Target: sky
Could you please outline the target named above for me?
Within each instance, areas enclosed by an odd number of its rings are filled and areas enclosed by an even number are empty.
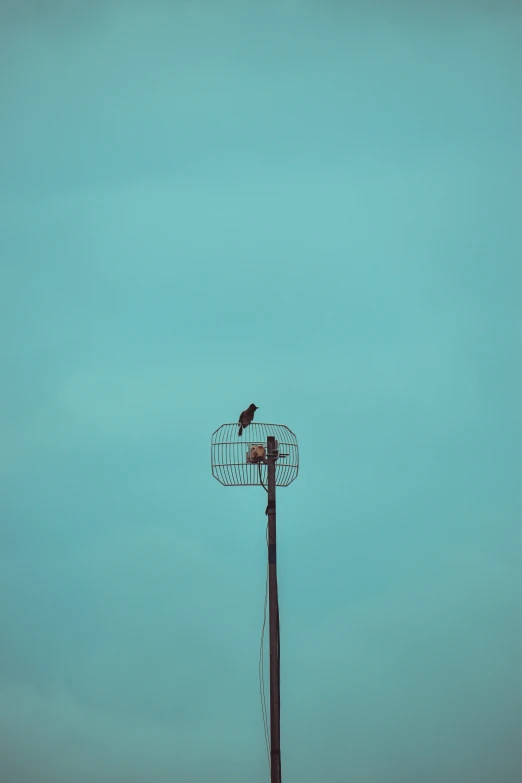
[[[281,629],[281,745],[284,783],[515,783],[522,778],[521,353],[521,32],[519,4],[513,0],[344,1],[338,0],[0,0],[0,432],[0,779],[8,783],[256,783],[269,780],[257,673],[266,571],[265,494],[261,487],[224,488],[211,476],[210,434],[254,401],[259,421],[290,426],[300,443],[298,480],[278,492],[278,557]]]

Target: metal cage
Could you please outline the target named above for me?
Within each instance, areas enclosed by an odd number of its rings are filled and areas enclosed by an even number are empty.
[[[274,436],[278,442],[279,456],[276,463],[276,486],[287,486],[297,477],[299,461],[297,438],[291,430],[284,425],[252,422],[243,432],[242,438],[238,436],[238,423],[223,424],[213,434],[211,440],[211,463],[213,476],[224,486],[259,486],[267,483],[267,467],[266,460],[252,460],[252,447],[262,446],[266,449],[268,436]]]

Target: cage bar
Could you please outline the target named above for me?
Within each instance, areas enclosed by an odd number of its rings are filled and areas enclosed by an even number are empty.
[[[298,443],[295,435],[286,425],[252,422],[243,432],[242,436],[238,437],[238,423],[223,424],[213,434],[211,440],[211,463],[213,476],[224,486],[259,486],[267,483],[267,465],[266,458],[252,459],[252,448],[261,446],[266,450],[267,438],[272,435],[278,441],[279,457],[276,463],[276,486],[287,486],[297,477],[299,464]]]

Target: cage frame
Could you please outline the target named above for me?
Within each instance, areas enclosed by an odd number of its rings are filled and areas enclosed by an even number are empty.
[[[247,458],[252,446],[262,445],[266,452],[268,436],[274,436],[278,444],[279,455],[276,461],[276,486],[284,487],[290,485],[297,477],[299,469],[299,450],[296,434],[286,425],[261,422],[253,422],[243,430],[242,438],[237,435],[238,423],[224,423],[211,434],[211,460],[212,476],[224,486],[266,486],[268,458],[249,463]],[[220,432],[222,440],[217,437]]]

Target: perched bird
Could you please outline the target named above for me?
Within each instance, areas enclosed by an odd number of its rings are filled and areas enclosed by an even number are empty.
[[[255,404],[251,404],[247,409],[241,412],[239,419],[239,427],[238,436],[241,437],[243,432],[243,429],[249,426],[252,421],[254,417],[255,411],[259,408]]]

